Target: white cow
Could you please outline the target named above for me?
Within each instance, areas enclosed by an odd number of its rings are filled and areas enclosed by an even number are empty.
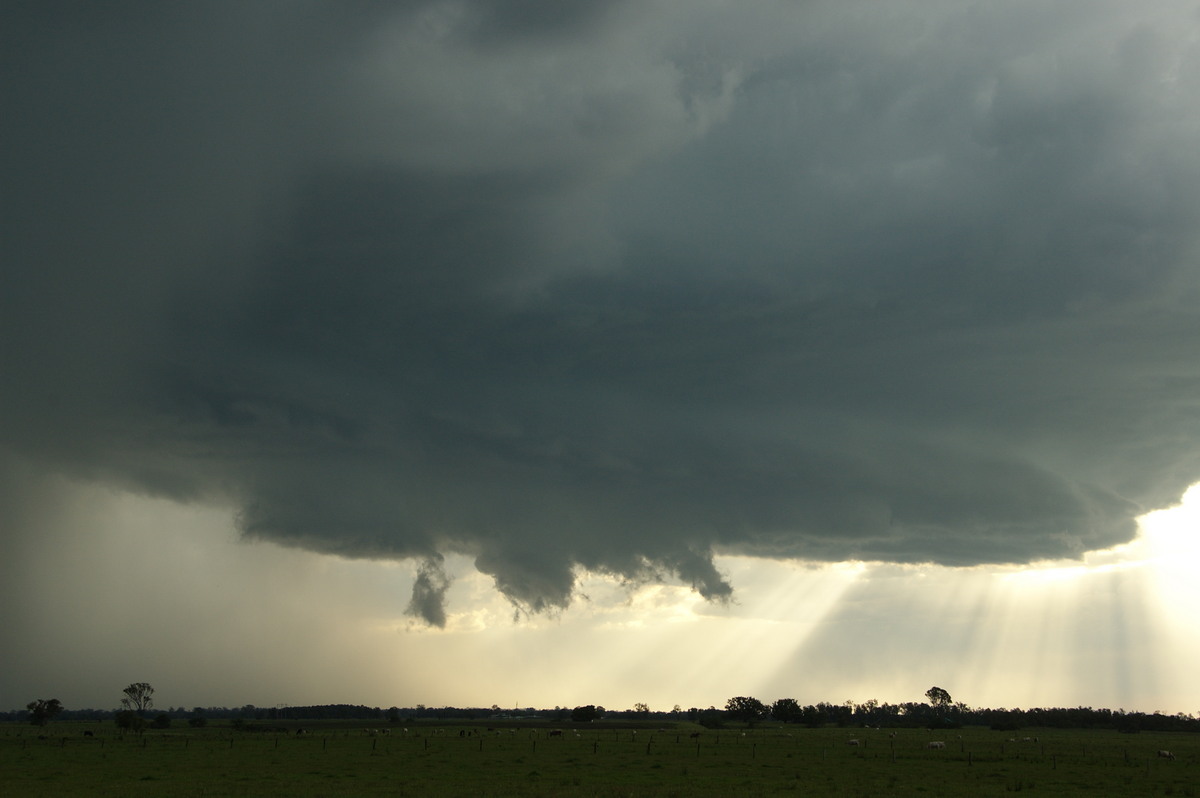
[[[1171,760],[1175,760],[1175,755],[1171,752],[1167,750],[1159,750],[1157,753],[1157,757]]]
[[[928,749],[945,749],[945,741],[932,741],[928,743]]]

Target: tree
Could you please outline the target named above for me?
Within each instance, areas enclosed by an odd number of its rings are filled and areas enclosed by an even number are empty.
[[[579,722],[589,722],[600,717],[603,711],[603,707],[598,707],[594,705],[588,705],[584,706],[578,706],[573,709],[571,715],[572,721]]]
[[[642,702],[634,703],[633,712],[640,716],[645,716],[649,715],[650,709],[647,703]]]
[[[154,688],[147,682],[132,683],[122,691],[127,696],[121,700],[122,706],[127,710],[132,711],[139,715],[153,706],[153,698]]]
[[[927,690],[925,694],[931,705],[936,709],[943,710],[951,704],[952,700],[950,694],[942,688],[935,686]]]
[[[58,699],[37,699],[27,705],[30,723],[37,726],[44,726],[52,719],[64,709],[61,703]]]
[[[742,696],[738,696],[728,700],[724,709],[732,719],[744,722],[751,725],[768,716],[769,710],[762,702],[755,698]]]
[[[802,710],[796,699],[790,698],[785,698],[774,701],[770,709],[771,714],[775,719],[785,723],[799,722],[802,717]]]

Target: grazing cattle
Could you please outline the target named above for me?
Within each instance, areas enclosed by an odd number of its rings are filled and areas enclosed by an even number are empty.
[[[859,746],[861,742],[857,739],[851,739],[846,742],[850,746]]]
[[[94,737],[94,733],[90,730],[86,730],[82,733],[84,737]]]
[[[689,735],[689,737],[695,739],[700,737],[702,733],[698,732],[694,732]]]
[[[548,735],[550,737],[562,737],[563,735],[562,730],[551,730]]]
[[[1171,760],[1175,760],[1175,755],[1171,752],[1167,750],[1159,750],[1157,753],[1157,757]]]
[[[295,732],[296,736],[303,736],[307,734],[308,733],[306,729],[302,728],[298,728]]]
[[[932,741],[928,743],[928,749],[945,749],[945,741]]]

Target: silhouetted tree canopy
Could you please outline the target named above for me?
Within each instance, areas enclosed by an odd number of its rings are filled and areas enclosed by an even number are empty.
[[[747,723],[751,725],[765,718],[769,713],[768,708],[759,700],[752,697],[739,696],[728,699],[725,709],[731,719]]]
[[[126,697],[121,700],[121,704],[126,710],[130,710],[139,714],[151,708],[153,704],[152,696],[155,689],[147,682],[130,683],[123,691]]]
[[[786,723],[791,723],[800,722],[803,718],[802,711],[800,706],[796,699],[790,698],[783,698],[775,701],[771,706],[771,715],[777,720]]]
[[[62,712],[63,708],[59,699],[37,699],[26,706],[29,713],[29,720],[32,725],[45,726],[49,721]]]
[[[950,694],[945,689],[935,686],[927,690],[925,694],[931,705],[938,708],[944,708],[950,705],[952,701]]]

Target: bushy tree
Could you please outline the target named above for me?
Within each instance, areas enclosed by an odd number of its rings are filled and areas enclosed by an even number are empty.
[[[64,709],[61,703],[58,699],[37,699],[26,706],[29,713],[29,720],[32,725],[44,726]]]
[[[731,719],[747,723],[751,725],[765,718],[769,712],[768,708],[759,700],[752,697],[738,696],[729,699],[726,704],[725,711]]]
[[[578,706],[573,709],[571,715],[571,719],[576,722],[587,722],[600,718],[604,708],[593,705],[587,705],[585,706]]]
[[[802,718],[802,709],[795,698],[783,698],[775,701],[771,706],[771,715],[777,720],[786,723],[790,723],[799,722]]]
[[[938,709],[943,709],[949,706],[952,702],[951,696],[945,689],[935,686],[927,690],[925,695],[932,706]]]

